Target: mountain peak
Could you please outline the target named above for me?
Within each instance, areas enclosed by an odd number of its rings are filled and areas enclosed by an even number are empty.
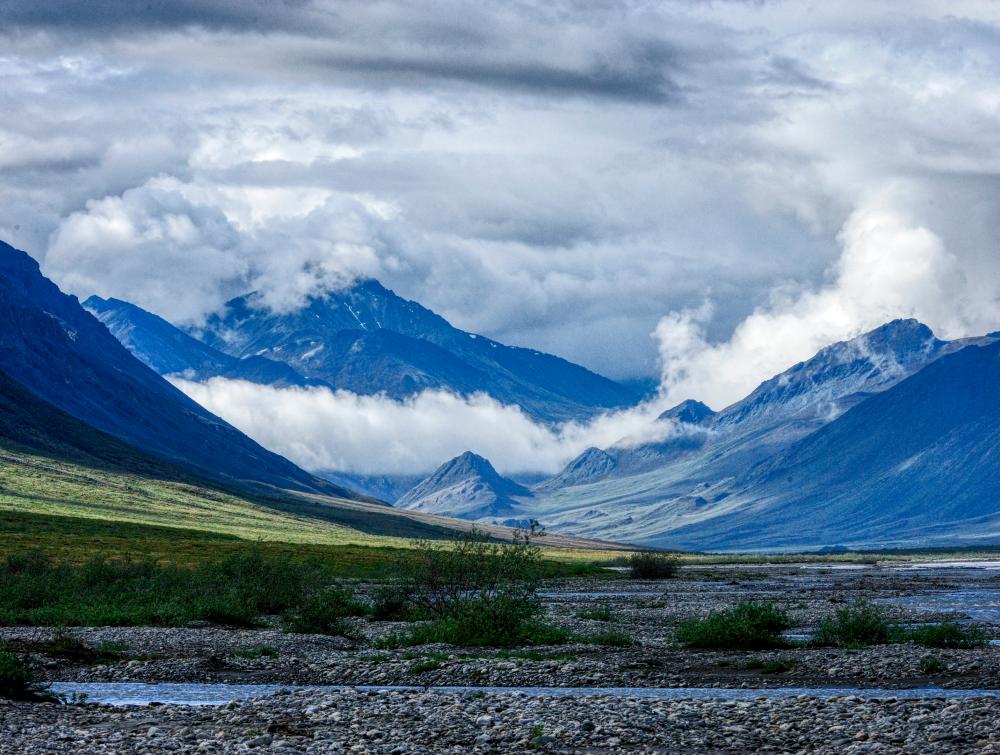
[[[702,402],[695,400],[688,399],[665,411],[658,416],[658,420],[672,420],[687,424],[700,425],[710,418],[715,415],[714,411]]]
[[[403,508],[434,513],[446,512],[450,515],[468,519],[475,519],[509,514],[518,504],[514,499],[531,497],[531,491],[519,484],[500,475],[487,459],[469,450],[443,464],[427,478],[401,497],[396,505]]]

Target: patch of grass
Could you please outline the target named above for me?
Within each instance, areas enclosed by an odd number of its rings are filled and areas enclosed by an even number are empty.
[[[653,551],[644,551],[631,554],[626,560],[631,578],[645,580],[661,580],[675,577],[679,568],[679,562],[676,557],[666,554]]]
[[[943,672],[946,668],[945,664],[940,660],[932,656],[928,656],[920,659],[920,672],[927,675],[937,674]]]
[[[622,631],[617,629],[609,629],[591,633],[586,633],[573,636],[572,641],[611,647],[630,647],[637,644],[634,638]]]
[[[55,701],[59,698],[50,691],[49,686],[38,681],[31,669],[25,661],[13,653],[6,651],[0,651],[0,698],[22,701]]]
[[[595,608],[597,609],[579,611],[574,615],[578,618],[588,620],[604,622],[609,622],[613,620],[613,615],[608,607]]]
[[[964,627],[954,622],[945,622],[938,624],[927,625],[909,630],[906,634],[907,639],[915,643],[929,647],[959,649],[967,649],[981,647],[987,644],[987,637],[981,630],[975,627]]]
[[[258,659],[263,657],[270,658],[274,658],[278,657],[278,651],[272,646],[265,644],[261,644],[236,650],[234,654],[239,657],[252,660]]]
[[[413,604],[413,597],[404,586],[397,584],[386,584],[378,587],[373,594],[371,607],[369,611],[370,618],[374,621],[412,621],[419,618],[419,613]]]
[[[495,657],[499,659],[519,659],[535,661],[545,661],[549,660],[564,661],[575,661],[577,656],[566,653],[542,653],[535,651],[512,651],[502,650],[497,652]]]
[[[770,603],[743,602],[732,609],[712,613],[702,618],[695,618],[682,622],[677,628],[675,636],[680,643],[693,648],[744,649],[748,650],[787,647],[790,643],[779,634],[792,625],[787,613]]]
[[[833,647],[856,648],[874,645],[887,644],[900,635],[898,628],[890,622],[881,608],[866,600],[860,598],[849,605],[837,610],[834,615],[823,620],[820,625],[810,644],[821,647]]]
[[[780,658],[770,660],[761,665],[761,674],[777,674],[784,673],[791,670],[798,664],[797,660],[789,658]]]
[[[354,633],[346,618],[366,615],[367,609],[365,605],[356,599],[353,592],[343,586],[327,589],[309,598],[300,605],[287,611],[282,619],[285,630],[294,633],[326,634],[340,636],[350,636]]]
[[[375,647],[387,649],[433,644],[446,644],[464,647],[519,647],[537,645],[555,645],[569,643],[573,637],[567,630],[536,620],[513,619],[509,624],[498,625],[488,619],[484,622],[471,611],[420,624],[405,632],[386,635],[375,643]]]
[[[759,659],[751,659],[744,664],[743,668],[746,670],[759,670],[764,668],[765,664],[763,660]]]
[[[443,668],[443,664],[439,661],[433,660],[426,660],[412,665],[408,670],[410,674],[419,674],[440,669]]]

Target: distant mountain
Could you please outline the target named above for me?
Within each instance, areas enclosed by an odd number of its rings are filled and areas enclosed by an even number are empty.
[[[102,322],[119,341],[138,359],[161,375],[180,375],[188,379],[202,381],[214,377],[237,379],[280,387],[323,384],[303,377],[286,364],[259,356],[252,356],[241,359],[230,356],[194,338],[162,318],[128,302],[91,296],[82,305]]]
[[[701,548],[787,548],[842,544],[850,546],[905,546],[1000,542],[1000,342],[970,347],[946,355],[896,385],[858,405],[808,437],[751,470],[739,480],[732,495],[716,515],[663,534],[657,541]]]
[[[487,459],[471,452],[466,452],[442,465],[430,476],[399,499],[396,505],[400,508],[459,517],[467,519],[496,518],[502,519],[514,513],[519,505],[518,498],[530,498],[532,494],[530,490],[513,481],[499,475]]]
[[[989,345],[994,339],[986,337],[947,342],[937,339],[927,327],[913,320],[897,320],[849,341],[834,344],[761,385],[746,398],[712,415],[690,401],[665,412],[661,419],[674,421],[677,431],[660,442],[634,445],[623,442],[602,450],[588,449],[556,476],[534,488],[536,496],[523,510],[554,531],[634,542],[673,546],[685,543],[697,548],[713,542],[713,518],[748,505],[764,492],[760,482],[746,482],[748,473],[817,434],[856,407],[863,407],[912,376],[969,345]],[[684,528],[686,541],[675,540],[672,532]],[[808,521],[800,532],[809,533]]]
[[[401,298],[374,280],[366,280],[346,289],[310,299],[302,309],[287,313],[272,312],[259,303],[252,294],[229,301],[223,313],[210,319],[205,328],[192,333],[216,349],[236,358],[259,356],[286,363],[299,374],[363,395],[383,393],[396,399],[407,397],[425,389],[445,389],[465,395],[483,392],[503,403],[517,405],[536,420],[550,422],[591,417],[605,410],[637,403],[636,392],[558,357],[532,350],[507,346],[487,338],[456,329],[438,315],[416,303]]]
[[[347,491],[307,473],[287,460],[268,451],[188,398],[136,359],[74,297],[63,294],[56,285],[42,275],[36,262],[27,254],[0,242],[0,320],[7,325],[0,329],[0,371],[44,401],[91,426],[161,458],[211,477],[243,483],[251,482],[298,490],[350,495]]]

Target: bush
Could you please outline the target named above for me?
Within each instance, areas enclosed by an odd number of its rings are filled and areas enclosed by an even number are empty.
[[[922,673],[927,675],[940,673],[944,671],[946,667],[944,663],[935,657],[928,656],[920,659],[920,669]]]
[[[760,649],[784,647],[790,643],[779,634],[791,626],[791,622],[784,611],[769,603],[744,602],[729,610],[714,612],[703,618],[692,619],[681,623],[676,630],[676,639],[690,648],[740,649]]]
[[[486,646],[503,647],[567,642],[570,633],[540,621],[541,606],[536,594],[541,572],[539,551],[531,541],[535,531],[518,531],[511,543],[493,542],[475,529],[450,544],[420,542],[413,557],[401,564],[402,580],[396,587],[397,595],[404,596],[410,612],[429,619],[429,623],[415,627],[407,633],[390,635],[379,644],[385,648],[441,642],[461,646]],[[390,600],[384,600],[385,608],[397,609]]]
[[[982,631],[974,627],[965,628],[954,622],[946,622],[938,624],[924,626],[909,630],[907,638],[918,644],[930,647],[957,649],[966,649],[980,647],[987,643],[987,638]]]
[[[15,654],[5,651],[0,651],[0,698],[24,701],[54,701],[58,698],[50,692],[48,686],[35,680],[34,675],[26,663]]]
[[[898,634],[898,628],[889,622],[882,610],[869,601],[859,599],[850,605],[838,610],[835,615],[822,621],[816,634],[812,640],[813,645],[831,647],[859,647],[889,643]]]
[[[644,551],[628,556],[627,561],[632,579],[653,580],[669,579],[675,577],[680,566],[677,559],[666,554],[652,551]]]
[[[417,617],[417,611],[413,603],[412,597],[404,587],[398,584],[382,585],[374,592],[370,612],[371,620],[380,621],[411,621]]]
[[[288,611],[283,617],[283,623],[286,631],[296,633],[326,634],[340,636],[352,636],[352,631],[349,623],[345,621],[348,617],[365,615],[366,607],[355,598],[353,592],[345,588],[330,588],[310,598],[299,607]]]

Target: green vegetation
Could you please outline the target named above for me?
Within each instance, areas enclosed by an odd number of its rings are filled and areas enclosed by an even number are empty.
[[[946,668],[945,664],[940,660],[932,656],[927,656],[920,660],[920,672],[927,675],[935,674],[943,672]]]
[[[352,591],[342,587],[335,587],[326,589],[309,597],[300,604],[286,611],[282,619],[286,632],[324,634],[349,637],[353,636],[353,631],[346,618],[366,615],[367,607],[356,599]]]
[[[235,651],[236,656],[247,659],[254,660],[264,657],[269,658],[274,658],[278,657],[278,653],[276,649],[269,645],[265,644],[260,644]]]
[[[966,649],[980,647],[987,643],[986,635],[982,631],[975,627],[964,628],[955,622],[944,622],[944,623],[928,625],[912,629],[906,634],[909,640],[918,644],[930,647],[956,649]]]
[[[598,632],[581,634],[572,636],[571,640],[577,642],[612,647],[630,647],[635,645],[636,641],[629,634],[617,629],[607,629]]]
[[[798,664],[797,660],[790,658],[776,658],[768,661],[762,664],[760,669],[762,674],[777,674],[784,673],[791,670]]]
[[[540,621],[541,605],[537,599],[536,590],[541,574],[539,549],[531,542],[532,533],[520,533],[511,544],[491,542],[479,532],[472,531],[451,545],[426,542],[418,544],[414,557],[400,564],[400,581],[396,586],[396,598],[404,600],[409,607],[406,612],[429,618],[429,623],[418,625],[407,632],[391,635],[380,642],[382,647],[396,647],[440,642],[460,646],[492,646],[503,647],[564,642],[569,633]]]
[[[7,558],[0,566],[0,625],[25,624],[43,626],[119,626],[123,625],[180,626],[199,620],[230,626],[257,626],[262,615],[275,614],[299,606],[329,578],[319,564],[251,552],[201,564],[189,569],[146,562],[91,560],[80,566],[55,563],[36,551]]]
[[[426,660],[414,664],[408,668],[409,673],[418,674],[440,669],[444,666],[439,660]]]
[[[580,611],[575,614],[577,618],[595,621],[605,622],[609,622],[613,620],[613,615],[608,607],[603,607],[595,609]]]
[[[702,618],[690,619],[678,625],[675,636],[678,641],[692,648],[742,649],[748,650],[785,647],[790,643],[779,634],[791,626],[789,615],[771,603],[744,602],[729,610],[713,612]]]
[[[31,669],[24,660],[13,653],[0,650],[0,698],[23,701],[54,701],[58,698],[49,691],[49,686],[36,680]]]
[[[869,601],[859,598],[851,604],[836,611],[835,615],[822,621],[816,634],[811,641],[814,646],[855,648],[873,645],[886,644],[900,636],[899,629],[888,620],[883,610]]]
[[[630,569],[629,574],[632,579],[651,580],[669,579],[676,576],[679,566],[678,558],[666,554],[652,551],[643,551],[629,555],[626,561]]]

